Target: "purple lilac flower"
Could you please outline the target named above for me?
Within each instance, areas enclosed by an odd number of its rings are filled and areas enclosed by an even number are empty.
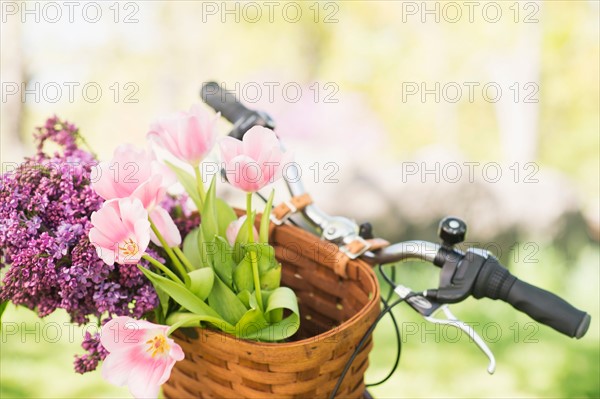
[[[28,307],[43,317],[60,308],[65,309],[70,315],[73,322],[81,324],[104,315],[123,315],[140,318],[158,305],[158,298],[151,284],[134,265],[106,265],[98,256],[87,236],[91,228],[90,215],[101,207],[103,201],[90,186],[92,168],[96,162],[94,156],[76,145],[80,136],[76,126],[53,117],[37,130],[37,154],[28,158],[13,172],[0,176],[0,268],[8,266],[0,287],[0,300]],[[84,347],[89,353],[76,359],[76,370],[83,372],[93,370],[102,358],[99,343],[94,347],[91,337],[84,342]],[[44,144],[53,140],[63,150],[50,155],[44,152]]]
[[[85,349],[87,353],[83,355],[75,357],[74,367],[76,372],[82,374],[95,370],[97,367],[99,362],[105,359],[109,352],[100,343],[100,333],[91,334],[87,331],[82,346]]]

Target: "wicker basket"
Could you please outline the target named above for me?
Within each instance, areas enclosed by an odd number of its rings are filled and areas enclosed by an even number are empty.
[[[330,395],[345,365],[360,340],[379,313],[379,287],[375,274],[364,261],[350,260],[338,250],[337,246],[326,242],[296,227],[284,225],[272,229],[270,241],[275,248],[277,258],[282,264],[282,285],[293,288],[298,297],[301,315],[300,329],[291,342],[279,343],[263,343],[237,339],[230,335],[207,329],[193,329],[192,334],[178,331],[173,335],[185,353],[185,360],[176,363],[169,381],[163,386],[165,398],[324,398]],[[372,344],[370,339],[354,361],[338,392],[338,397],[361,398],[365,389],[363,378],[368,365],[368,357]]]

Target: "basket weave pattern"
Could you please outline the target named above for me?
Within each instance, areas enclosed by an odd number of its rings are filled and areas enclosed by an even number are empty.
[[[301,317],[300,329],[291,342],[279,343],[264,343],[237,339],[230,335],[207,329],[194,329],[192,334],[177,331],[173,336],[185,352],[185,360],[176,363],[169,380],[163,387],[166,398],[324,398],[330,395],[345,365],[360,340],[379,313],[379,287],[375,276],[369,265],[359,260],[349,260],[336,247],[298,228],[286,225],[271,229],[271,242],[275,249],[277,258],[282,264],[282,284],[292,288],[298,295]],[[368,355],[373,344],[369,341],[355,359],[338,393],[339,398],[361,398],[365,388],[363,378],[368,365]]]

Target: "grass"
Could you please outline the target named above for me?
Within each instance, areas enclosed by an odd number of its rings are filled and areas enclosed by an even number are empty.
[[[557,291],[592,314],[592,324],[586,337],[579,341],[567,338],[517,312],[511,307],[498,301],[470,299],[453,307],[453,312],[463,321],[480,323],[474,327],[487,341],[497,360],[497,372],[491,376],[486,373],[487,359],[465,335],[457,336],[454,330],[441,328],[428,324],[406,305],[400,305],[395,311],[403,333],[402,356],[399,370],[386,384],[369,389],[376,398],[438,398],[445,397],[512,398],[600,397],[599,378],[600,373],[598,276],[599,253],[598,246],[590,245],[583,249],[565,275],[539,277],[539,265],[532,271],[527,266],[512,265],[511,269],[518,275]],[[110,386],[103,380],[99,371],[82,375],[73,373],[72,364],[74,354],[83,352],[79,345],[86,330],[68,325],[68,316],[61,311],[41,320],[31,311],[10,305],[4,314],[0,342],[0,398],[120,398],[129,396],[127,389]],[[366,378],[367,382],[374,382],[386,375],[394,360],[395,340],[390,321],[386,318],[375,332],[375,344]],[[433,267],[422,272],[423,264],[402,264],[398,270],[401,281],[419,290],[436,284],[436,271]],[[545,266],[561,260],[550,247],[540,253]],[[546,274],[557,268],[547,266]]]

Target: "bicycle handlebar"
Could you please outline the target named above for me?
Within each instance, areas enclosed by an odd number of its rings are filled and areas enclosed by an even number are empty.
[[[363,254],[362,259],[372,265],[392,263],[410,259],[421,260],[427,261],[433,263],[440,248],[439,244],[418,240],[412,240],[394,244],[375,252],[368,251]]]
[[[590,324],[591,318],[589,314],[577,309],[561,298],[554,294],[520,280],[513,275],[493,257],[489,257],[482,267],[472,289],[472,295],[478,299],[484,297],[501,300],[510,304],[515,308],[525,313],[535,320],[571,337],[580,338],[585,334]]]
[[[372,264],[385,264],[411,258],[428,261],[442,268],[439,288],[425,291],[423,296],[440,304],[457,303],[471,295],[478,299],[485,297],[504,301],[538,321],[570,337],[580,338],[587,332],[591,319],[589,314],[577,309],[556,295],[517,279],[495,258],[482,250],[470,250],[464,253],[452,247],[463,241],[466,233],[466,225],[458,218],[445,218],[440,224],[440,236],[444,242],[442,246],[424,241],[410,241],[396,244],[375,252],[365,252],[361,258]],[[202,85],[200,98],[234,125],[229,135],[241,140],[245,132],[256,125],[274,129],[275,125],[273,121],[266,113],[249,109],[236,99],[234,94],[225,90],[216,82],[208,82]],[[314,205],[310,205],[303,210],[306,219],[323,232],[324,238],[339,243],[345,238],[358,232],[357,226],[346,218],[329,216]],[[305,193],[303,185],[299,180],[292,182],[286,181],[291,194],[295,196]],[[420,309],[416,307],[417,311],[429,313],[431,309]]]
[[[223,89],[217,82],[207,82],[202,85],[200,94],[203,101],[206,103],[234,125],[234,129],[230,132],[230,136],[241,140],[245,132],[254,126],[263,126],[271,129],[275,129],[275,122],[266,113],[248,109],[236,98],[234,93]]]
[[[375,253],[369,251],[362,257],[371,264],[396,262],[410,259],[427,261],[436,264],[442,268],[439,288],[425,291],[423,295],[429,300],[441,304],[460,302],[470,295],[477,299],[486,298],[501,300],[510,304],[516,309],[526,314],[535,320],[564,334],[578,339],[584,336],[588,329],[591,321],[590,315],[574,307],[563,299],[552,293],[522,281],[513,275],[494,257],[482,251],[471,250],[464,253],[456,249],[429,242],[416,240],[394,244]],[[432,310],[415,308],[425,316],[430,314]]]

